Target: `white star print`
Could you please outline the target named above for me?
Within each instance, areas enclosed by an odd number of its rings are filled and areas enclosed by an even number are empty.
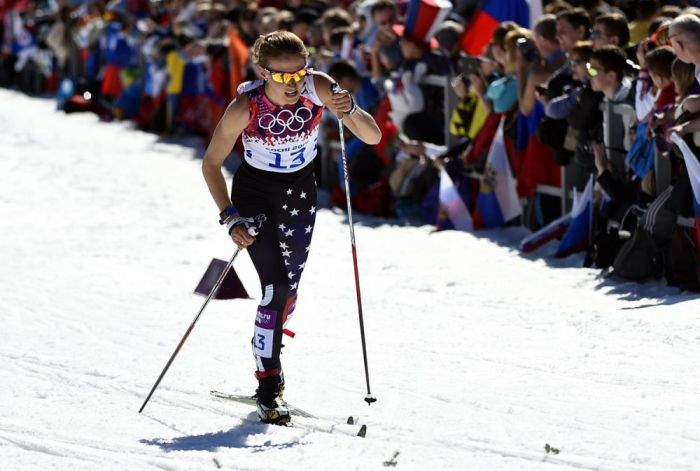
[[[287,195],[291,195],[292,193],[292,189],[290,189],[292,188],[288,189],[286,193]]]
[[[315,206],[312,206],[310,210],[308,211],[312,214],[314,214],[316,210]]]
[[[311,232],[312,228],[312,226],[310,225],[305,228],[305,233],[307,233],[307,234]]]
[[[288,247],[286,243],[285,242],[281,242],[280,244],[280,248],[285,249],[285,251]]]
[[[290,211],[290,213],[293,217],[294,216],[298,215],[299,211],[300,210],[294,209]]]
[[[290,265],[287,259],[284,259],[285,266],[289,266]]]
[[[305,249],[306,253],[307,252],[311,249],[310,248],[308,245]]]
[[[296,282],[290,285],[290,289],[297,289],[298,283]]]
[[[305,262],[301,264],[300,263],[299,268],[300,270],[305,268],[305,264],[307,262]]]
[[[282,207],[283,210],[286,210],[288,206],[286,205],[288,204],[284,204]]]
[[[279,229],[283,231],[286,230],[286,226],[283,224],[279,224]]]
[[[282,253],[283,256],[286,257],[290,256],[291,254],[291,252],[290,251],[285,249]]]
[[[291,279],[296,275],[292,272],[288,272],[288,278]]]
[[[300,197],[301,199],[305,199],[306,198],[306,194],[305,192],[301,192]]]
[[[293,235],[294,229],[290,229],[285,232],[285,236],[290,237]]]

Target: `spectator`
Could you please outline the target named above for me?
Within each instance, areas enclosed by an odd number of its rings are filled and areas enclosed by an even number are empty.
[[[479,84],[477,77],[472,76],[472,85],[484,102],[487,112],[495,111],[497,113],[504,113],[510,111],[517,104],[518,92],[518,86],[516,70],[516,46],[518,39],[526,38],[529,33],[525,30],[518,28],[509,32],[504,39],[505,54],[499,56],[501,60],[498,64],[503,72],[503,76],[496,78],[488,83],[486,90],[482,92],[483,88]]]
[[[630,35],[629,26],[627,20],[622,14],[616,13],[610,13],[598,17],[595,19],[591,33],[591,38],[596,49],[600,48],[607,45],[613,45],[625,49],[630,41]]]
[[[563,164],[567,188],[581,188],[593,171],[615,199],[602,214],[597,233],[621,239],[607,227],[635,219],[626,210],[634,206],[639,214],[650,204],[640,223],[663,251],[669,248],[669,224],[678,215],[690,215],[691,191],[684,163],[663,136],[677,131],[700,154],[700,9],[658,5],[658,0],[606,2],[599,0],[545,2],[545,13],[529,31],[509,21],[496,26],[489,44],[480,56],[460,57],[460,38],[471,23],[462,21],[454,12],[429,29],[435,37],[416,37],[406,30],[406,3],[389,0],[359,0],[352,5],[322,0],[266,0],[255,2],[130,0],[126,2],[63,3],[59,8],[48,7],[0,6],[3,45],[1,81],[31,92],[51,91],[60,76],[67,85],[57,102],[68,111],[93,110],[104,119],[132,119],[139,127],[161,133],[194,132],[208,136],[242,80],[256,78],[248,62],[248,47],[260,34],[279,29],[297,32],[312,52],[307,65],[330,72],[363,109],[373,109],[384,136],[379,145],[356,148],[348,134],[348,153],[354,206],[365,213],[387,214],[388,176],[395,196],[394,214],[412,221],[428,187],[436,205],[435,170],[425,155],[426,142],[444,142],[446,127],[459,141],[444,154],[452,158],[448,171],[470,207],[469,189],[475,187],[465,171],[483,172],[496,129],[503,123],[504,141],[524,206],[523,225],[533,229],[560,215],[561,200],[540,193],[540,184],[558,188]],[[646,171],[650,161],[641,159],[635,146],[627,153],[633,134],[617,112],[631,106],[639,122],[635,142],[658,145],[657,171]],[[423,84],[425,75],[448,75],[459,100],[456,107],[444,114],[443,89]],[[328,116],[323,143],[335,138],[338,123]],[[633,43],[625,55],[641,65],[640,77],[619,52]],[[464,0],[455,7],[460,15],[469,13],[472,0]],[[601,114],[600,106],[615,105],[615,112]],[[631,23],[616,6],[622,6]]]
[[[588,41],[577,42],[572,50],[571,57],[572,70],[575,79],[581,82],[582,86],[573,90],[576,95],[575,105],[568,111],[567,120],[569,127],[565,141],[570,150],[571,140],[575,141],[574,155],[571,163],[567,168],[566,180],[571,182],[571,186],[581,190],[587,182],[589,175],[595,171],[592,144],[603,140],[602,114],[600,110],[600,105],[603,99],[603,94],[592,89],[587,70],[586,65],[590,60],[593,50],[592,43]],[[561,114],[561,110],[566,108],[566,98],[561,98],[562,102],[557,105],[553,100],[548,107],[548,112]]]
[[[588,38],[589,32],[591,26],[590,19],[585,11],[580,8],[561,11],[557,16],[556,25],[557,38],[559,42],[559,47],[568,54],[577,41],[583,40]]]
[[[458,22],[451,20],[447,20],[439,26],[434,36],[438,45],[437,52],[445,57],[451,69],[451,73],[456,74],[458,70],[458,61],[461,49],[459,41],[464,33],[464,27]]]
[[[591,84],[593,90],[602,92],[608,101],[620,103],[632,101],[630,95],[631,87],[631,83],[625,76],[627,61],[624,51],[620,48],[616,46],[609,45],[593,49],[590,62],[586,65]]]
[[[326,10],[320,17],[322,26],[323,38],[326,45],[331,43],[331,33],[338,28],[348,27],[352,27],[352,18],[348,12],[341,8],[337,7]]]
[[[551,78],[552,74],[560,68],[566,60],[564,52],[560,49],[559,42],[556,36],[556,18],[552,15],[545,15],[536,22],[531,40],[518,41],[518,72],[519,94],[518,98],[520,111],[524,116],[529,116],[534,110],[536,98],[536,86],[541,85]]]
[[[371,114],[376,106],[378,99],[378,92],[369,77],[362,77],[355,66],[350,62],[346,60],[340,60],[331,64],[328,74],[336,80],[342,89],[348,90],[353,96],[358,106]]]

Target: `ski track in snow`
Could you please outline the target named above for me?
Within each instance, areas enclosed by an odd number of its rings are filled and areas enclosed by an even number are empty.
[[[212,257],[228,260],[234,247],[216,222],[216,211],[200,173],[201,144],[191,139],[184,145],[133,130],[127,123],[102,123],[93,115],[67,115],[54,111],[54,102],[0,90],[0,258],[0,367],[0,469],[5,470],[290,470],[434,469],[439,470],[698,470],[700,461],[700,302],[696,296],[653,283],[641,285],[609,280],[597,270],[579,268],[581,257],[554,260],[554,243],[524,257],[515,248],[524,231],[516,228],[472,234],[452,232],[433,233],[429,227],[403,227],[358,216],[356,231],[372,390],[379,402],[367,407],[347,221],[338,211],[320,210],[292,328],[298,335],[283,350],[288,401],[299,407],[341,423],[351,414],[369,426],[366,439],[309,428],[285,428],[257,424],[251,407],[209,397],[211,388],[246,395],[255,389],[250,343],[256,299],[211,302],[143,414],[136,412],[204,299],[191,293]],[[234,266],[251,296],[258,296],[257,279],[249,259],[243,255]],[[544,453],[546,443],[562,451],[558,455]]]

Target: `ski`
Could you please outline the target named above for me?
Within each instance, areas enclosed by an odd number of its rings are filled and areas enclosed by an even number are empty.
[[[367,427],[365,424],[359,425],[356,418],[349,416],[345,422],[339,422],[320,418],[304,410],[287,403],[287,406],[293,419],[287,426],[308,428],[316,431],[320,431],[330,433],[338,432],[362,437],[366,437]],[[254,397],[250,396],[227,393],[215,390],[209,391],[213,398],[236,402],[254,407],[256,406],[256,401]],[[353,426],[353,428],[348,430],[345,426]],[[356,430],[355,426],[360,426]]]
[[[256,399],[252,396],[240,395],[227,393],[215,390],[213,390],[209,393],[216,398],[229,400],[249,405],[256,406]],[[293,406],[287,402],[287,406],[291,414],[295,416],[309,418],[317,418],[312,414],[301,409]]]

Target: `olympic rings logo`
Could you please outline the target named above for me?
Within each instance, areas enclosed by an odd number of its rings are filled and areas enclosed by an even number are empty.
[[[286,109],[281,110],[276,116],[270,113],[263,114],[258,120],[258,124],[261,129],[268,131],[274,135],[279,135],[288,130],[294,132],[302,131],[305,123],[309,121],[313,116],[312,112],[309,108],[303,107],[299,107],[294,113],[290,110]]]

